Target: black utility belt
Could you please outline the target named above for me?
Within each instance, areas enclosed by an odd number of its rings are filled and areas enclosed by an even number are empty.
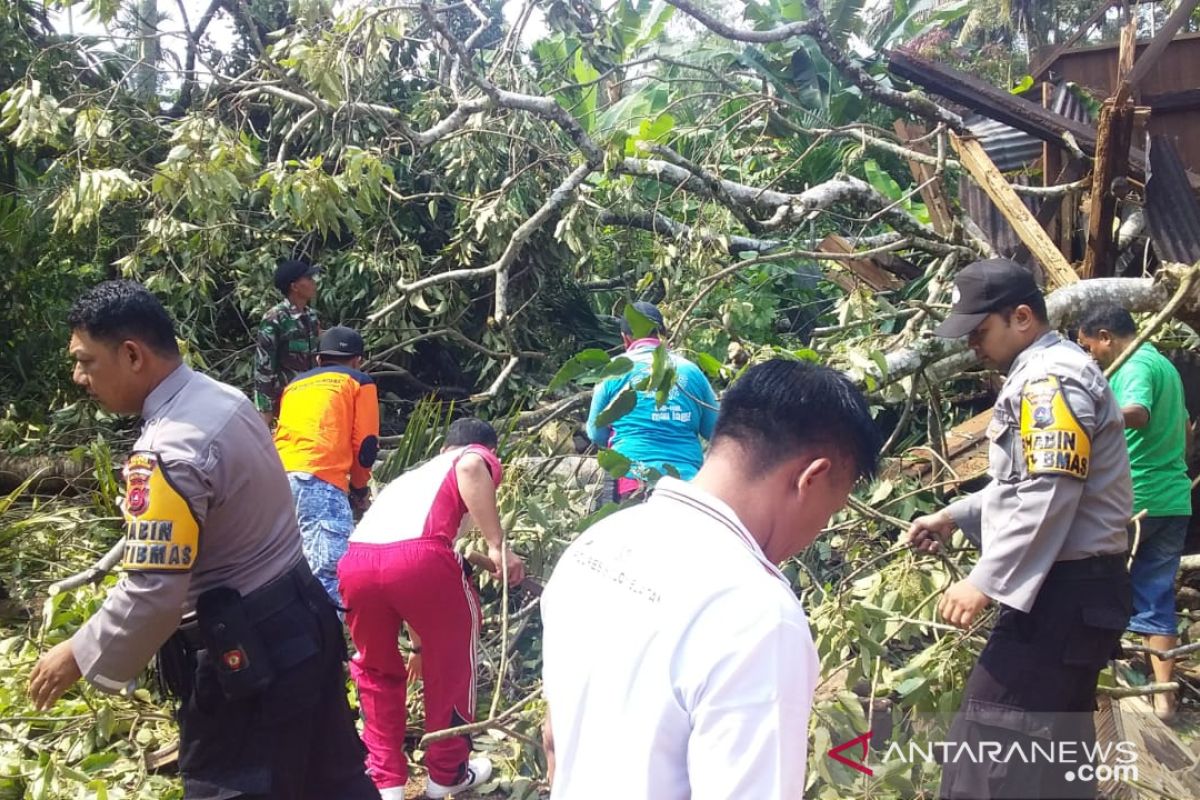
[[[1107,578],[1127,573],[1127,555],[1123,553],[1114,553],[1083,558],[1075,560],[1058,561],[1053,564],[1047,575],[1047,579],[1056,578],[1060,579]]]
[[[250,622],[258,623],[274,615],[296,601],[305,599],[307,592],[320,587],[303,557],[295,566],[245,596],[228,587],[218,587],[202,593],[197,600],[197,609],[184,617],[176,634],[191,652],[207,649],[206,640],[202,630],[200,608],[234,602],[231,594],[235,594]]]
[[[222,692],[231,699],[250,697],[262,691],[276,677],[269,644],[257,628],[260,623],[296,603],[313,606],[325,596],[302,558],[296,566],[245,596],[231,587],[217,587],[203,592],[197,599],[194,615],[190,615],[167,644],[167,648],[174,648],[186,665],[195,654],[205,652],[216,673]],[[189,686],[177,675],[166,676],[169,688],[181,697],[186,696]]]

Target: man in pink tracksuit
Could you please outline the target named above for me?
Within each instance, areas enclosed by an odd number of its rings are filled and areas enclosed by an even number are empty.
[[[351,661],[351,673],[358,686],[365,722],[363,738],[368,750],[367,768],[384,800],[402,800],[408,771],[403,748],[406,728],[406,685],[410,670],[423,661],[427,733],[474,721],[476,649],[481,619],[477,594],[452,546],[471,516],[487,543],[489,559],[497,566],[507,563],[508,582],[514,586],[524,579],[524,563],[505,546],[495,496],[503,471],[496,454],[497,434],[489,423],[469,417],[451,424],[441,454],[390,483],[379,495],[349,539],[349,547],[338,568],[341,594],[348,609],[347,621],[357,653]],[[487,781],[493,767],[486,757],[470,759],[471,741],[467,735],[431,743],[425,758],[429,774],[427,797],[441,798]],[[397,643],[402,625],[407,625],[414,638],[414,656],[407,667]]]

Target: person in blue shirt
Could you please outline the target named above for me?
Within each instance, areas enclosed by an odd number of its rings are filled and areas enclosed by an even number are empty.
[[[700,467],[703,457],[700,438],[709,439],[712,435],[718,412],[718,402],[713,389],[702,370],[692,362],[674,353],[667,353],[676,372],[676,380],[665,403],[659,407],[654,390],[638,391],[635,408],[608,425],[597,425],[597,418],[626,387],[638,384],[650,373],[654,354],[666,332],[662,314],[653,304],[638,301],[632,306],[653,325],[645,337],[635,339],[630,322],[622,317],[621,328],[627,356],[634,366],[623,375],[607,379],[595,388],[587,423],[587,433],[593,443],[614,450],[632,462],[629,472],[617,481],[610,499],[620,501],[637,491],[648,478],[675,473],[683,480],[691,479]]]

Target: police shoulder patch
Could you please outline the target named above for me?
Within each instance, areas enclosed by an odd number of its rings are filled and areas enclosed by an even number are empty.
[[[198,553],[199,526],[186,499],[170,481],[157,454],[149,451],[134,451],[125,465],[126,492],[124,505],[125,537],[123,568],[128,571],[156,572],[161,571],[187,571],[191,569]]]
[[[1025,457],[1027,473],[1031,476],[1061,474],[1085,480],[1089,475],[1091,443],[1089,437],[1071,409],[1057,377],[1047,376],[1027,382],[1022,390],[1020,428]]]

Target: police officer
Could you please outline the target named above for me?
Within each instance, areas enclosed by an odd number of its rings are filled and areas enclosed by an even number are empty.
[[[72,637],[49,650],[34,667],[29,690],[36,707],[46,709],[81,677],[110,693],[127,689],[160,647],[160,672],[180,701],[180,768],[186,798],[261,798],[271,800],[379,798],[363,768],[363,751],[345,695],[343,640],[336,612],[304,561],[288,484],[268,433],[241,392],[193,371],[181,362],[172,321],[160,303],[140,283],[108,280],[81,296],[68,316],[75,381],[110,412],[142,415],[144,426],[126,465],[124,576],[99,609]]]
[[[955,280],[951,314],[934,333],[946,337],[968,336],[968,344],[984,362],[1007,373],[988,428],[990,483],[980,491],[912,523],[904,538],[920,550],[936,552],[956,527],[981,548],[981,556],[967,577],[946,589],[938,609],[947,622],[965,629],[990,602],[999,603],[999,616],[967,684],[962,706],[947,737],[960,745],[944,760],[940,793],[943,798],[1093,797],[1095,785],[1078,769],[1095,737],[1093,717],[1097,676],[1116,647],[1131,613],[1131,588],[1125,563],[1126,527],[1132,508],[1131,478],[1120,409],[1098,366],[1079,348],[1051,330],[1043,298],[1030,272],[1009,260],[993,259],[967,265]],[[1011,755],[1014,743],[1026,754],[1036,745],[1056,744],[1070,756],[1053,761]],[[1004,761],[979,757],[1000,742]]]

